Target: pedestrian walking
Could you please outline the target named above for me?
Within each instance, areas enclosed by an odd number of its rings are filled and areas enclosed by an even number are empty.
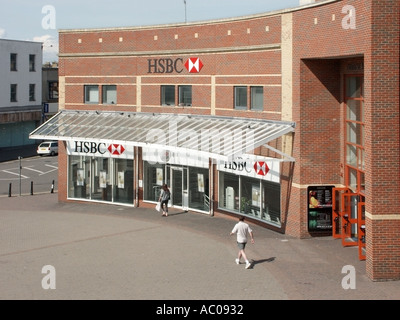
[[[254,239],[252,230],[248,224],[244,222],[245,218],[245,217],[241,216],[239,219],[239,222],[235,225],[230,234],[230,235],[237,234],[237,243],[239,250],[238,254],[238,258],[235,259],[236,264],[240,264],[242,256],[245,261],[246,265],[245,267],[246,269],[250,268],[251,264],[248,259],[245,253],[245,249],[248,239],[249,235],[251,239],[251,243],[254,244]]]
[[[160,194],[159,201],[161,206],[162,212],[163,210],[162,216],[168,216],[168,203],[170,199],[170,195],[171,195],[170,191],[166,183],[162,187],[162,189]]]

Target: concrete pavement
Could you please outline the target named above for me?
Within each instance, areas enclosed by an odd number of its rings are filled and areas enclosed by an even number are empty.
[[[251,225],[255,235],[255,245],[248,244],[245,251],[253,262],[253,268],[245,270],[244,264],[236,265],[234,261],[237,254],[235,238],[229,234],[237,220],[224,216],[209,216],[202,214],[171,209],[169,217],[165,218],[151,208],[133,208],[106,204],[84,203],[58,203],[57,193],[29,196],[0,198],[0,300],[84,300],[88,299],[115,300],[323,300],[398,300],[400,296],[400,281],[374,282],[366,278],[365,261],[358,261],[357,248],[343,248],[340,242],[329,237],[302,240],[279,234],[256,225]],[[355,289],[344,289],[342,284],[347,274],[341,272],[344,265],[355,269]],[[43,289],[42,282],[49,273],[41,272],[44,266],[54,266],[55,289]]]

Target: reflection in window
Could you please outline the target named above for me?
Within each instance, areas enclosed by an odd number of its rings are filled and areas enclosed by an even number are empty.
[[[192,104],[192,86],[179,86],[178,90],[179,92],[179,106],[191,106]]]
[[[251,109],[254,110],[263,110],[263,99],[264,101],[263,92],[263,87],[251,87]]]
[[[117,104],[117,89],[116,85],[104,85],[102,88],[103,100],[103,104]]]
[[[99,89],[98,85],[86,85],[84,86],[85,94],[85,103],[90,104],[98,104],[99,102]]]
[[[161,86],[161,105],[165,106],[175,106],[175,86],[171,85],[163,85],[165,86]]]
[[[247,87],[235,87],[234,89],[235,97],[234,95],[235,107],[237,109],[247,109]]]

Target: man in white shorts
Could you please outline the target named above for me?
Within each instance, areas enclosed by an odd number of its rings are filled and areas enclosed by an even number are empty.
[[[248,224],[244,222],[244,218],[243,216],[239,218],[239,221],[234,227],[230,234],[230,235],[237,234],[237,243],[239,250],[238,254],[238,258],[236,258],[236,264],[240,264],[240,260],[242,256],[245,260],[246,264],[245,268],[248,269],[251,265],[245,253],[245,249],[247,242],[247,236],[250,235],[251,239],[251,243],[255,244],[254,243],[253,231],[252,230]]]

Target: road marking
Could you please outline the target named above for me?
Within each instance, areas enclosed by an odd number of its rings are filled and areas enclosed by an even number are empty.
[[[24,169],[29,170],[40,173],[41,174],[45,173],[43,172],[32,168],[26,167],[24,167]]]
[[[50,168],[58,169],[58,166],[54,166],[46,164],[45,166],[52,167]]]
[[[2,172],[3,172],[14,175],[20,176],[20,174],[18,173],[11,172],[6,170],[2,170]],[[25,178],[29,178],[29,177],[22,175],[21,176],[21,177],[27,179]]]

